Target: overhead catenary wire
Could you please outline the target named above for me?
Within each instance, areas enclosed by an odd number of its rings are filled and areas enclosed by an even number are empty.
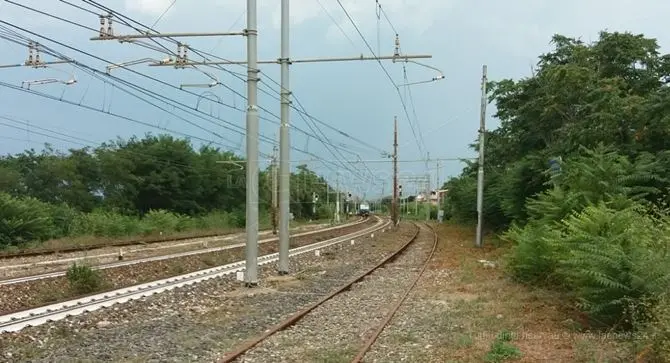
[[[376,54],[365,37],[360,30],[358,26],[340,0],[336,0],[339,5],[369,50],[376,59],[378,63],[392,84],[395,88],[401,101],[402,107],[404,111],[406,117],[410,126],[418,148],[420,153],[424,155],[424,151],[417,135],[415,129],[408,112],[407,107],[403,99],[398,86],[389,73],[386,68]]]
[[[157,31],[129,18],[129,17],[122,15],[125,18],[137,24],[146,28],[150,31],[157,33]],[[93,1],[84,0],[84,1],[96,4],[108,11],[113,12],[113,10],[106,7],[100,5]],[[337,160],[337,157],[328,146],[329,143],[324,143],[324,145],[331,153]],[[141,30],[133,26],[126,23],[126,24],[138,32],[142,32]],[[175,40],[170,37],[165,37],[169,40],[175,42]],[[349,167],[343,163],[340,164],[346,169]],[[308,124],[310,128],[314,133],[314,129]],[[322,133],[322,136],[327,139],[326,135]],[[198,54],[198,52],[192,49],[193,52]],[[114,12],[119,16],[118,12]],[[304,108],[302,112],[305,112]],[[337,152],[341,155],[339,151]],[[207,58],[203,56],[203,58]],[[302,118],[302,113],[301,116]]]
[[[97,31],[97,30],[75,22],[43,12],[39,10],[19,4],[14,3],[9,0],[4,0],[23,7],[29,10],[35,11],[41,14],[55,18],[91,31]],[[328,143],[332,146],[353,154],[349,149],[340,147],[331,142],[327,138],[325,140],[317,135],[308,133],[308,132],[297,127],[293,126],[293,128],[309,137],[313,137],[323,143]],[[222,84],[225,88],[230,90],[244,99],[246,99],[245,96],[226,85]],[[64,0],[60,0],[62,2],[80,9],[93,13],[89,10],[70,3]],[[246,111],[220,102],[217,102],[229,108],[235,109],[241,112],[245,112]],[[239,74],[220,67],[216,67],[224,70],[229,73],[230,73],[239,78]],[[279,116],[260,106],[261,109],[279,119]],[[278,124],[279,122],[261,116],[261,119]],[[300,110],[293,107],[298,113],[306,112],[306,110]],[[128,24],[126,25],[138,31],[140,30]],[[274,96],[262,89],[260,90],[269,95]],[[114,11],[106,7],[102,6],[105,10]],[[206,74],[208,74],[200,70],[195,67],[192,67]],[[340,134],[347,136],[346,133],[340,132]],[[155,50],[158,50],[153,47],[149,47]],[[121,68],[127,69],[125,66]],[[168,40],[172,38],[168,38]]]
[[[138,88],[144,92],[142,93],[148,93],[154,98],[160,99],[158,98],[168,99],[167,97],[148,90],[128,82],[115,76],[110,75],[106,73],[85,65],[50,49],[47,51],[52,51],[54,56],[61,57],[69,60],[74,64],[87,68],[89,71],[100,74],[121,82],[124,82],[134,88]],[[69,46],[65,44],[44,36],[40,36],[40,37],[56,43],[60,45],[88,55],[90,54],[77,48]],[[203,115],[213,117],[213,116],[177,101],[172,100],[173,103],[177,103],[179,106],[191,109]],[[293,150],[321,159],[314,154],[296,147],[292,147]],[[273,144],[276,142],[272,139],[263,135],[262,137],[265,142]],[[243,134],[244,132],[242,128],[234,124],[227,122],[227,123],[232,125],[241,129],[241,131],[233,130],[234,131]],[[33,35],[34,33],[17,26],[15,27]],[[145,100],[145,101],[166,112],[170,113],[170,112]],[[109,63],[110,62],[99,57],[91,55],[93,57]],[[0,20],[0,22],[13,26],[13,24]],[[108,83],[116,88],[120,88],[112,83]],[[201,115],[195,115],[198,117],[204,119]],[[172,114],[176,117],[184,119],[180,117]],[[191,121],[185,120],[187,122],[191,123]],[[138,97],[136,94],[132,96]]]
[[[314,137],[317,139],[321,140],[323,142],[324,140],[319,137],[315,135],[311,136]],[[342,134],[346,136],[350,136],[344,133],[340,131],[340,134]],[[302,113],[306,113],[306,110],[303,109]],[[309,153],[307,154],[313,155],[315,154]],[[75,50],[79,50],[77,49],[75,48]],[[112,62],[107,62],[110,63]],[[299,149],[298,151],[300,151]],[[71,48],[72,50],[72,47]]]
[[[159,32],[131,18],[91,0],[81,0],[88,3],[94,4],[101,9],[115,14],[148,30],[146,32],[141,30],[136,27],[131,25],[124,21],[125,24],[138,32],[143,33],[153,32],[157,34],[161,34]],[[210,60],[205,55],[209,56],[213,58],[228,61],[227,59],[219,57],[215,55],[189,47],[192,52],[201,56],[206,60]],[[170,37],[160,38],[165,39],[177,44],[180,44],[180,42]],[[292,108],[296,111],[300,113],[306,112],[302,106],[303,110],[298,109],[293,106]],[[349,137],[347,134],[337,129],[333,129],[342,135]],[[217,65],[219,69],[229,72],[231,72],[220,65]],[[266,77],[276,84],[279,85],[278,82],[270,77]],[[242,67],[247,68],[247,65],[237,64]],[[316,136],[312,134],[306,136]],[[298,99],[297,98],[294,94],[294,99]],[[316,137],[314,138],[318,139],[320,138]],[[307,115],[305,116],[312,117]]]
[[[85,147],[100,147],[105,144],[104,142],[100,143],[85,139],[68,135],[51,129],[38,126],[33,123],[29,123],[15,118],[4,116],[0,116],[1,119],[28,126],[28,132],[49,138],[74,144]],[[173,165],[192,170],[198,170],[190,165],[176,162],[172,160],[163,159],[155,156],[142,153],[138,153],[130,150],[124,150],[124,152],[150,159],[155,162],[165,165]],[[46,134],[32,130],[33,128],[47,132],[50,132],[63,137],[71,138],[78,141],[67,140],[60,137]],[[14,125],[10,125],[0,122],[0,125],[16,128],[22,130],[27,130],[24,128],[18,127]]]

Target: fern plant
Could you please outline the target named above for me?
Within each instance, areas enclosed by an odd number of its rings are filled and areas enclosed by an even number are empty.
[[[554,251],[561,257],[557,271],[574,290],[581,308],[593,318],[595,323],[623,328],[632,328],[634,309],[630,309],[641,299],[658,294],[666,290],[670,279],[670,256],[656,250],[659,240],[668,239],[664,235],[667,226],[649,217],[641,207],[635,206],[621,210],[615,210],[602,203],[596,206],[589,206],[579,213],[575,213],[563,221],[564,229],[560,237],[553,241]]]

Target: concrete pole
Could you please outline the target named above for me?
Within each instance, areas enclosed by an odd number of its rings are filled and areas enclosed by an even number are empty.
[[[482,239],[483,219],[483,200],[484,178],[484,166],[485,124],[485,120],[487,101],[487,93],[486,89],[487,75],[487,66],[483,64],[482,73],[482,82],[481,86],[482,90],[480,110],[479,146],[478,178],[477,185],[477,208],[478,218],[476,236],[476,247],[482,247],[483,243]]]
[[[281,70],[280,89],[280,116],[281,120],[280,131],[280,179],[279,183],[280,193],[280,202],[279,200],[280,213],[279,252],[278,271],[280,275],[288,274],[289,270],[289,241],[290,237],[289,232],[290,198],[290,168],[289,164],[290,152],[289,130],[290,106],[289,75],[289,0],[281,0],[281,45],[280,64]]]
[[[278,209],[278,188],[277,161],[277,150],[276,145],[273,149],[273,155],[271,171],[272,177],[272,181],[271,185],[272,191],[272,204],[271,208],[272,214],[271,213],[272,223],[272,228],[273,234],[277,235]]]
[[[329,185],[326,181],[325,185],[326,193],[326,205],[328,213],[329,214],[333,213],[330,207],[330,201],[329,194],[330,196],[329,189]],[[329,218],[332,218],[332,215],[330,215]],[[332,222],[332,219],[331,220]]]
[[[435,187],[437,200],[437,220],[440,221],[440,217],[441,203],[440,193],[441,185],[439,184],[440,164],[440,160],[436,160],[436,183]]]
[[[337,177],[336,186],[337,193],[336,200],[336,205],[335,222],[339,224],[340,222],[340,196],[339,177],[339,173],[337,173],[336,179]]]
[[[258,79],[257,56],[257,0],[247,0],[247,60],[248,64],[247,77],[247,95],[248,103],[246,115],[246,151],[247,159],[246,182],[246,247],[245,284],[250,287],[258,284],[257,272],[258,244],[258,222],[259,212],[258,208],[259,166],[259,119],[257,103],[257,85]]]
[[[430,202],[430,174],[426,174],[426,199],[424,199],[426,204],[426,222],[430,221],[430,211],[431,207]]]
[[[398,197],[398,168],[397,164],[398,152],[397,153],[398,145],[397,118],[397,117],[394,117],[394,136],[393,145],[394,149],[393,154],[393,187],[392,206],[392,210],[391,215],[394,226],[398,225],[398,216],[399,212]]]

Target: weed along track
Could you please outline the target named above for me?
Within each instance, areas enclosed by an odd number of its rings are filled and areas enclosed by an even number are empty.
[[[190,253],[164,256],[143,260],[121,262],[94,271],[99,280],[97,284],[87,291],[72,287],[72,281],[67,278],[65,270],[51,275],[34,276],[23,281],[0,281],[0,314],[6,314],[80,297],[84,297],[89,294],[113,290],[212,268],[244,259],[244,244],[238,244],[210,252],[194,251]],[[346,225],[319,231],[299,234],[292,236],[290,243],[291,248],[295,248],[305,246],[320,240],[322,241],[369,228],[380,223],[375,217],[365,220]],[[270,254],[278,252],[278,244],[265,242],[276,242],[276,238],[263,241],[259,246],[259,255]]]
[[[219,363],[251,361],[266,362],[341,361],[352,359],[356,362],[360,361],[419,279],[434,251],[437,241],[436,233],[429,226],[414,224],[415,231],[399,248],[368,269],[336,288],[314,303],[288,317],[259,335],[245,341],[222,358]]]

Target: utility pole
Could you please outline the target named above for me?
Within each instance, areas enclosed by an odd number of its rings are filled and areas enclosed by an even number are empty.
[[[247,157],[249,158],[247,175],[258,171],[258,160],[252,160],[252,156],[258,155],[258,137],[257,76],[259,64],[281,64],[280,99],[281,107],[279,180],[279,257],[278,266],[279,274],[288,274],[289,230],[289,199],[290,187],[289,151],[290,145],[288,128],[289,124],[290,91],[289,86],[289,64],[308,63],[363,61],[374,61],[389,60],[394,63],[403,62],[407,63],[414,59],[430,59],[432,55],[422,54],[412,55],[400,54],[400,43],[396,35],[395,52],[391,55],[374,54],[370,56],[336,57],[296,59],[289,59],[289,0],[281,0],[281,54],[279,59],[269,60],[257,60],[257,0],[247,0],[247,29],[242,32],[204,33],[160,33],[154,30],[132,35],[114,35],[111,24],[112,15],[102,16],[108,20],[106,29],[101,29],[99,36],[91,38],[91,40],[117,40],[121,42],[132,42],[139,39],[166,37],[230,36],[241,35],[247,36],[247,60],[233,61],[229,60],[215,61],[206,60],[198,62],[190,61],[187,56],[188,45],[179,43],[177,57],[150,63],[152,67],[171,67],[182,69],[204,65],[248,65],[248,81],[247,86],[249,96],[247,114]],[[257,183],[259,178],[255,175],[246,181],[248,187],[252,184],[256,185],[255,190],[247,189],[247,225],[256,224],[251,230],[247,228],[247,267],[245,280],[249,286],[257,284],[257,250],[258,192]],[[438,81],[446,77],[434,67],[423,65],[436,71],[440,74],[426,82]],[[251,201],[257,205],[250,206]]]
[[[394,149],[393,154],[393,187],[392,210],[392,219],[395,227],[398,225],[398,170],[397,166],[398,150],[397,152],[398,144],[397,119],[397,115],[394,118],[394,141],[393,145]]]
[[[277,233],[277,219],[278,199],[277,190],[278,186],[277,173],[277,149],[276,144],[273,148],[273,157],[271,166],[272,184],[271,182],[272,194],[272,205],[271,210],[272,226],[273,234],[276,235]]]
[[[431,200],[430,195],[431,197],[430,188],[430,176],[428,167],[430,158],[430,154],[428,153],[427,152],[426,167],[426,174],[425,187],[426,189],[425,200],[427,208],[426,209],[426,221],[430,221],[431,204]]]
[[[487,78],[487,66],[483,64],[482,71],[482,78],[481,85],[482,93],[481,97],[480,114],[479,141],[479,155],[478,170],[477,193],[477,207],[478,219],[476,235],[476,247],[482,247],[483,243],[482,239],[483,219],[483,200],[484,178],[484,172],[485,128],[485,121],[487,101],[487,92],[486,88]]]
[[[441,222],[441,216],[440,218],[441,208],[440,188],[441,189],[439,174],[440,176],[440,162],[439,158],[436,162],[436,186],[437,208],[437,218],[438,222]]]
[[[337,178],[336,183],[336,189],[337,197],[336,195],[335,221],[338,225],[340,222],[340,196],[339,177],[339,173],[337,173],[336,178]]]
[[[290,151],[289,131],[290,107],[289,74],[289,66],[290,62],[289,49],[289,29],[290,25],[289,10],[289,0],[281,0],[281,31],[280,60],[279,58],[281,76],[280,77],[280,175],[280,228],[278,266],[278,271],[279,275],[285,275],[289,273],[289,250],[290,246],[289,241],[290,237],[289,232],[290,196],[290,167],[289,163]]]
[[[258,210],[259,138],[259,119],[257,101],[257,86],[258,78],[257,57],[257,0],[247,0],[247,60],[248,64],[247,71],[247,88],[246,143],[247,166],[246,175],[246,249],[245,284],[249,287],[256,286],[258,282],[257,272],[258,268],[257,262],[258,258]]]
[[[328,212],[329,218],[331,217],[332,210],[330,206],[330,202],[329,195],[330,195],[329,190],[329,186],[327,182],[325,183],[326,191],[326,208]]]
[[[414,214],[415,218],[418,217],[418,203],[419,187],[418,183],[415,183],[415,191],[416,189],[415,196],[415,212]]]
[[[426,196],[425,200],[427,208],[426,209],[426,221],[430,220],[431,203],[430,196],[430,175],[428,172],[426,175],[425,184],[426,192]]]

